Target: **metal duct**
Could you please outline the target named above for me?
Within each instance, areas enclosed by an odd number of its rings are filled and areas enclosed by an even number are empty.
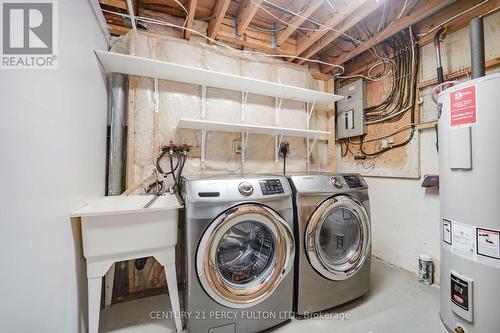
[[[126,105],[128,88],[127,81],[127,75],[113,73],[110,77],[110,124],[109,162],[108,163],[108,195],[120,195],[124,190],[125,163],[126,123],[125,119],[126,115]]]
[[[471,58],[472,78],[473,79],[484,76],[485,74],[485,61],[484,38],[484,34],[483,19],[481,16],[470,21],[469,25],[470,33]]]

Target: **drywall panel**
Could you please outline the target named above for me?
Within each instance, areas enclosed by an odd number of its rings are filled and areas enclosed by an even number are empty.
[[[0,122],[0,150],[2,155],[0,189],[0,260],[2,264],[0,271],[0,320],[2,332],[86,332],[87,294],[85,263],[82,255],[79,223],[69,219],[70,212],[85,202],[104,194],[105,182],[107,98],[106,83],[93,49],[107,50],[108,45],[88,1],[68,1],[57,1],[59,28],[56,35],[59,41],[59,68],[54,70],[2,70],[0,74],[0,97],[2,118]]]

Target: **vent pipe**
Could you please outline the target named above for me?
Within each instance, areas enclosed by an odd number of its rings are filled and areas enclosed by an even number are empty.
[[[483,17],[478,17],[470,21],[469,25],[470,35],[471,57],[472,79],[484,76],[485,74],[485,59],[484,40],[484,36]]]

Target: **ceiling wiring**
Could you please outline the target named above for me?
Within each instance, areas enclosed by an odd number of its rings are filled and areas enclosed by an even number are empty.
[[[252,4],[261,9],[275,19],[288,26],[290,26],[298,30],[302,30],[314,32],[319,31],[332,31],[338,33],[339,33],[344,36],[357,42],[362,43],[362,41],[360,41],[349,35],[345,33],[341,33],[340,31],[326,25],[318,22],[318,25],[323,28],[308,28],[295,25],[291,24],[291,23],[286,21],[275,15],[270,11],[266,8],[261,5],[254,0],[249,0],[253,3]],[[308,18],[297,13],[296,16],[302,18],[306,20]]]
[[[344,72],[344,67],[340,65],[335,64],[324,61],[314,59],[310,59],[298,56],[286,54],[270,54],[258,51],[244,50],[237,49],[215,39],[211,38],[204,34],[194,29],[189,28],[182,26],[163,20],[153,18],[149,18],[141,16],[135,16],[136,20],[146,23],[155,24],[178,29],[185,31],[190,31],[191,33],[204,38],[210,41],[216,45],[220,46],[227,50],[231,52],[242,54],[246,54],[270,58],[287,58],[305,60],[303,61],[310,62],[320,64],[328,66],[332,66],[341,70],[340,75]],[[106,12],[130,18],[130,15],[113,11],[102,9],[104,13]]]

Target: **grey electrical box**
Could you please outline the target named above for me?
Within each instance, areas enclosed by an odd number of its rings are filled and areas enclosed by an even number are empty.
[[[337,139],[341,139],[359,136],[366,134],[366,126],[364,116],[364,109],[365,103],[364,99],[365,93],[365,85],[363,80],[359,79],[339,89],[336,93],[345,97],[341,100],[336,102],[336,116],[337,132],[336,130]]]

